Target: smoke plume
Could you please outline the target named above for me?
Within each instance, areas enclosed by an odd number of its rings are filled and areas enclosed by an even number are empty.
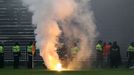
[[[69,53],[70,51],[71,45],[77,40],[79,40],[79,46],[80,50],[77,55],[77,57],[70,62],[68,68],[77,69],[79,69],[84,66],[82,65],[83,61],[85,61],[89,60],[90,57],[92,52],[92,47],[94,40],[96,36],[96,27],[93,21],[94,20],[93,15],[93,13],[90,8],[90,0],[22,0],[24,4],[24,5],[28,7],[29,11],[33,13],[32,20],[33,25],[36,27],[35,33],[37,34],[36,36],[37,46],[40,50],[40,55],[42,56],[45,63],[48,68],[52,70],[56,70],[56,65],[60,63],[60,60],[56,51],[57,49],[56,44],[58,44],[58,39],[62,32],[63,34],[64,32],[64,36],[66,39],[65,41],[68,48]],[[79,64],[79,68],[78,66]]]

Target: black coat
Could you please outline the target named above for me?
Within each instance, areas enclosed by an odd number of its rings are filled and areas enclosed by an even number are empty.
[[[110,58],[111,60],[121,62],[120,49],[120,48],[117,44],[116,46],[112,46],[111,50],[110,51]]]

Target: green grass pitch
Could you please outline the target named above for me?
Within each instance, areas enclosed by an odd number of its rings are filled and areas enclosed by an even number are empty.
[[[134,75],[134,70],[122,69],[97,69],[85,71],[63,71],[59,72],[55,71],[46,71],[42,69],[35,69],[31,70],[25,69],[20,69],[16,70],[12,69],[0,69],[0,75]]]

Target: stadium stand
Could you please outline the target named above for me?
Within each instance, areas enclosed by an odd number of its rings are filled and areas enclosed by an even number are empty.
[[[13,61],[13,58],[11,48],[15,42],[19,42],[19,43],[21,46],[21,52],[22,56],[21,57],[21,61],[26,61],[27,57],[26,56],[26,45],[31,41],[35,40],[34,37],[35,37],[34,32],[34,26],[33,28],[31,21],[32,15],[29,11],[28,13],[27,7],[26,9],[22,4],[21,0],[0,0],[0,41],[4,44],[5,48],[5,61]],[[41,59],[39,55],[39,51],[37,51],[37,56],[35,57],[35,61],[40,61]]]

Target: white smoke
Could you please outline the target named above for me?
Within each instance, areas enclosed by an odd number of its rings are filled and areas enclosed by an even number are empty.
[[[63,31],[65,35],[66,38],[67,36],[69,43],[68,45],[71,45],[69,44],[75,39],[80,39],[80,51],[78,53],[76,58],[71,63],[69,66],[70,67],[74,67],[72,68],[78,69],[82,67],[84,65],[81,65],[85,62],[83,61],[87,61],[86,64],[87,64],[91,61],[89,60],[92,54],[93,50],[94,41],[96,37],[96,25],[94,23],[93,11],[89,8],[91,8],[90,5],[90,0],[76,0],[75,3],[77,4],[77,8],[76,9],[72,15],[72,16],[62,23]],[[71,46],[69,46],[67,46],[69,47]]]
[[[75,68],[79,68],[81,67],[81,62],[78,61],[83,61],[88,60],[91,55],[93,47],[92,49],[92,47],[94,40],[96,36],[96,27],[93,21],[94,20],[93,16],[93,12],[90,9],[90,0],[23,0],[24,5],[28,7],[31,12],[33,13],[32,22],[36,27],[35,33],[37,34],[36,39],[37,43],[37,47],[41,50],[40,53],[48,68],[51,69],[53,68],[48,58],[49,58],[49,55],[53,55],[50,57],[53,61],[53,59],[56,60],[54,65],[58,64],[56,62],[59,62],[59,59],[57,54],[55,45],[58,44],[58,36],[63,32],[65,37],[69,40],[67,40],[68,43],[68,47],[70,47],[69,45],[71,45],[73,39],[74,40],[79,39],[80,41],[80,50],[78,54],[76,55],[78,55],[75,60],[77,60],[76,61],[72,61],[69,65],[69,67]],[[76,64],[72,64],[76,62],[77,61],[78,62],[80,67],[77,67],[76,66]],[[60,22],[60,26],[62,27],[62,31],[61,31],[57,22]],[[78,66],[78,63],[77,65]]]

